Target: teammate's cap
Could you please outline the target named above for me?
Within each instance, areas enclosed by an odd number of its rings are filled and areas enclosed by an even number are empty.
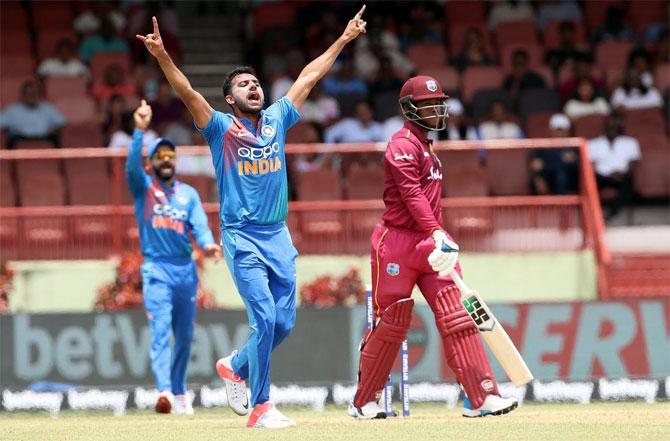
[[[176,150],[175,145],[170,141],[166,139],[162,138],[159,138],[156,140],[149,146],[148,151],[148,158],[152,158],[156,151],[160,146],[167,146],[171,148],[174,152]]]
[[[554,114],[549,121],[549,125],[550,129],[555,130],[563,129],[564,130],[570,130],[571,124],[569,118],[564,114]]]
[[[447,99],[448,97],[443,91],[442,87],[437,80],[429,76],[420,76],[409,78],[403,85],[400,92],[400,99],[408,98],[413,102],[430,99]]]

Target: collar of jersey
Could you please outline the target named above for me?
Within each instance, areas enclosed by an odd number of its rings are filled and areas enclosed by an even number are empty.
[[[256,128],[253,127],[251,122],[248,118],[244,117],[245,118],[236,117],[244,126],[248,131],[255,135],[256,135],[257,131]],[[261,110],[259,114],[259,118],[258,120],[261,125],[264,117],[265,110]]]
[[[418,139],[425,145],[428,145],[429,141],[427,134],[421,127],[414,123],[410,121],[405,121],[403,127],[407,129]]]

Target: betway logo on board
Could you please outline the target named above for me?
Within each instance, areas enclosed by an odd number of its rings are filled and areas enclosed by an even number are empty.
[[[13,317],[13,353],[7,355],[11,356],[12,377],[29,382],[50,378],[71,382],[101,383],[117,379],[122,382],[152,383],[152,376],[149,361],[150,332],[145,320],[140,326],[137,319],[126,313],[97,314],[92,317],[92,325],[73,324],[56,328],[52,326],[45,327],[32,323],[30,315],[18,315]],[[239,348],[245,343],[249,332],[247,324],[239,324],[232,329],[220,323],[207,323],[206,325],[196,324],[194,331],[191,361],[189,365],[189,376],[213,376],[217,357],[231,352],[233,348]]]

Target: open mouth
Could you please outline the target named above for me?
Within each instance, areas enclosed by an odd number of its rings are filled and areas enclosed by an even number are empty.
[[[250,92],[247,97],[247,99],[250,105],[257,105],[261,104],[261,97],[259,93],[257,92]]]

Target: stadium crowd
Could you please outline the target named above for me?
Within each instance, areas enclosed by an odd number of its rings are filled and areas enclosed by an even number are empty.
[[[646,161],[643,170],[666,168],[669,153],[667,124],[670,87],[668,8],[667,2],[605,1],[520,1],[481,2],[451,1],[375,2],[368,5],[368,33],[344,50],[330,75],[312,92],[303,109],[302,121],[290,132],[288,142],[383,142],[403,124],[397,106],[398,89],[409,76],[420,73],[436,77],[451,98],[449,130],[440,132],[438,138],[475,140],[576,135],[591,139],[590,148],[603,197],[615,201],[613,212],[634,195],[668,197],[668,189],[644,178],[633,179],[633,164]],[[131,111],[143,97],[152,104],[155,124],[145,137],[146,144],[161,135],[181,144],[205,144],[192,125],[189,115],[133,35],[150,28],[151,15],[159,17],[164,41],[173,59],[181,60],[178,19],[172,2],[103,1],[91,2],[50,2],[51,8],[37,8],[35,2],[2,1],[2,148],[20,148],[38,145],[128,147],[132,131]],[[343,2],[258,2],[241,6],[252,26],[246,26],[245,62],[257,67],[268,103],[284,95],[307,61],[320,53],[341,32],[340,25],[356,5]],[[539,194],[575,192],[577,185],[574,151],[556,155],[534,154],[528,161],[529,191]],[[337,157],[313,155],[293,158],[292,173],[331,168],[338,171],[343,165]]]

